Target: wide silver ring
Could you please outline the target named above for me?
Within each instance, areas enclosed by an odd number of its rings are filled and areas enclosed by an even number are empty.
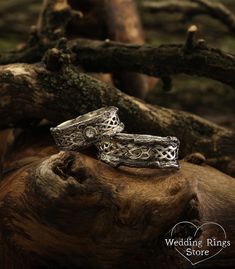
[[[124,124],[120,120],[117,114],[118,108],[111,106],[109,107],[104,107],[100,109],[93,111],[73,119],[66,121],[55,127],[50,129],[55,141],[57,145],[60,150],[67,150],[76,151],[90,146],[97,142],[105,135],[110,136],[110,137],[124,130]]]
[[[105,136],[96,145],[98,149],[99,153],[99,159],[105,162],[114,167],[121,165],[124,165],[138,167],[147,167],[170,168],[175,168],[179,169],[179,164],[177,160],[180,142],[176,137],[166,136],[168,137],[163,137],[148,135],[130,134],[122,133],[116,135],[112,137]]]

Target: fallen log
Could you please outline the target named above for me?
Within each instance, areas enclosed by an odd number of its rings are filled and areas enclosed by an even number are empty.
[[[60,53],[56,50],[52,50],[47,58],[47,65],[41,64],[13,64],[0,67],[0,81],[1,85],[0,90],[0,127],[3,128],[11,126],[24,126],[34,120],[40,120],[45,118],[55,124],[82,114],[99,108],[103,106],[112,105],[119,107],[120,111],[120,116],[126,126],[126,131],[159,135],[175,135],[181,140],[180,155],[182,157],[194,152],[201,152],[208,159],[213,158],[218,159],[226,156],[228,164],[234,156],[234,133],[228,130],[199,117],[183,111],[177,111],[156,106],[149,105],[138,99],[129,96],[121,92],[115,88],[78,71],[75,66],[62,63],[58,57]],[[46,68],[56,68],[61,68],[58,70],[51,71]],[[226,172],[226,167],[222,169]],[[66,56],[62,59],[66,60]]]

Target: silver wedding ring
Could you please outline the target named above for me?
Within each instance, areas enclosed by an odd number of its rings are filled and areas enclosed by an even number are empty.
[[[88,113],[71,120],[69,120],[55,127],[50,129],[55,141],[57,145],[60,150],[66,150],[75,151],[86,148],[98,142],[103,136],[107,135],[111,137],[117,133],[121,132],[124,128],[124,124],[120,120],[117,114],[118,108],[112,106],[110,107],[105,107]]]
[[[60,150],[78,151],[85,148],[95,145],[98,150],[98,155],[99,159],[114,167],[121,165],[140,167],[176,168],[179,169],[178,156],[180,141],[175,137],[170,136],[164,137],[150,135],[121,133],[124,129],[124,125],[120,120],[117,113],[118,112],[118,108],[112,106],[102,108],[67,121],[51,129],[51,132],[57,145]]]
[[[179,168],[178,160],[179,140],[175,137],[163,137],[147,135],[131,134],[121,133],[123,134],[118,134],[113,137],[104,137],[97,145],[99,152],[99,158],[110,165],[115,167],[121,165],[121,164],[130,166],[139,167],[147,167],[170,168]]]

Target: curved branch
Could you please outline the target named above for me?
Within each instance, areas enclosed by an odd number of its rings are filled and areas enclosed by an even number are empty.
[[[129,96],[121,92],[115,88],[105,84],[83,73],[79,73],[74,66],[66,66],[55,72],[51,72],[45,69],[45,65],[39,64],[30,65],[28,64],[14,64],[0,67],[0,81],[1,85],[0,92],[0,127],[16,125],[28,120],[45,118],[56,123],[75,117],[79,115],[106,105],[114,105],[120,108],[120,115],[125,123],[127,131],[163,135],[176,135],[181,141],[181,156],[185,156],[189,153],[197,151],[201,152],[208,158],[214,157],[218,158],[222,156],[234,156],[235,152],[234,145],[235,141],[235,137],[233,132],[186,112],[172,110],[156,106],[149,105],[135,98]]]
[[[235,33],[235,16],[226,6],[221,3],[215,3],[211,2],[208,0],[192,0],[190,1],[196,3],[200,6],[206,9],[210,15],[216,19],[218,19],[227,26],[229,30],[233,33]]]
[[[141,4],[142,10],[153,13],[165,12],[170,13],[183,13],[186,19],[191,19],[193,16],[206,14],[216,19],[221,21],[232,33],[235,33],[235,15],[225,6],[221,3],[217,3],[211,2],[207,0],[197,0],[183,1],[172,0],[168,1],[158,1],[160,2],[145,1]]]

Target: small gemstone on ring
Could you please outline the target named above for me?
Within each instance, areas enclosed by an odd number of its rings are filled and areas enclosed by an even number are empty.
[[[96,134],[96,132],[94,128],[87,128],[85,131],[85,136],[88,138],[93,138]]]

